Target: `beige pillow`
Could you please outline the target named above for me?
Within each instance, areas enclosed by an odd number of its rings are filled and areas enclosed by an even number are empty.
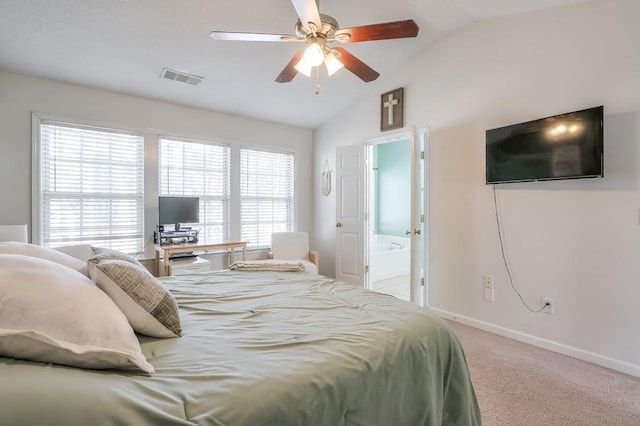
[[[143,266],[140,262],[130,255],[120,251],[106,248],[94,247],[93,250],[94,255],[89,259],[89,262],[95,262],[105,260],[120,260],[128,262],[135,264],[139,266]]]
[[[146,268],[124,260],[107,260],[99,261],[93,260],[88,264],[91,277],[104,292],[108,294],[125,315],[136,332],[153,337],[167,338],[180,336],[182,333],[177,303],[170,292],[166,290],[158,280],[150,274]]]
[[[143,355],[137,338],[126,318],[110,298],[85,276],[59,264],[43,259],[20,255],[0,254],[0,355],[28,360],[93,369],[138,369],[150,373],[154,370]]]
[[[17,242],[0,242],[0,254],[13,254],[22,255],[44,259],[63,265],[76,271],[78,271],[87,276],[88,274],[86,263],[69,255],[53,249],[33,244]]]

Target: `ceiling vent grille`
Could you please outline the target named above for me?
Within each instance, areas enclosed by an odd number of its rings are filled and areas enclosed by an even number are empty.
[[[188,84],[196,86],[201,83],[204,77],[194,75],[185,73],[179,71],[173,70],[167,68],[163,68],[160,77],[166,79],[172,80]]]

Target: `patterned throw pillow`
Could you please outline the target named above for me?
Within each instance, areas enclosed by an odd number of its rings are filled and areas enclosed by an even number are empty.
[[[96,247],[93,247],[94,256],[89,259],[89,262],[94,262],[106,260],[120,260],[132,263],[142,267],[143,265],[137,260],[133,257],[123,252],[112,249]]]
[[[114,259],[104,260],[97,260],[94,256],[89,263],[89,271],[91,277],[103,291],[107,293],[124,314],[135,331],[141,334],[155,337],[166,338],[181,336],[182,332],[177,304],[171,293],[167,291],[157,279],[151,275],[145,267],[125,260]]]

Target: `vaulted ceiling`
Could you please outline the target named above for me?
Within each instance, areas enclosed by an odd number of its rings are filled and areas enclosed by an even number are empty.
[[[320,12],[334,16],[342,28],[407,19],[414,19],[420,28],[417,38],[379,41],[344,45],[349,51],[381,74],[375,82],[365,83],[344,69],[329,78],[324,70],[310,78],[298,74],[291,83],[282,84],[274,82],[277,76],[301,45],[296,43],[217,41],[208,37],[211,30],[287,34],[295,34],[296,12],[289,0],[27,0],[0,0],[0,70],[4,70],[255,118],[300,127],[315,128],[345,108],[369,90],[386,91],[385,79],[418,52],[450,33],[474,22],[580,2],[585,0],[321,0]],[[164,67],[203,77],[202,83],[196,86],[159,78]],[[319,81],[321,94],[314,94]]]

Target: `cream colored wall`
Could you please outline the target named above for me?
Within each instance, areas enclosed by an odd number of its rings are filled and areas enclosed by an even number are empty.
[[[326,158],[335,171],[335,147],[354,144],[379,136],[379,94],[400,87],[405,87],[405,123],[430,127],[430,222],[428,304],[444,315],[640,376],[640,308],[640,119],[640,55],[637,44],[640,39],[640,3],[635,0],[614,0],[594,2],[475,24],[431,46],[397,74],[371,86],[371,93],[314,131],[314,188],[320,188],[320,172]],[[542,296],[555,299],[555,316],[527,312],[512,289],[501,259],[491,187],[484,184],[484,130],[598,105],[605,105],[605,179],[509,184],[497,186],[507,252],[515,280],[525,300],[534,307],[540,306]],[[334,275],[335,192],[328,198],[314,190],[314,247],[322,255],[321,273]],[[482,301],[482,279],[485,273],[495,276],[495,303]]]
[[[311,197],[308,184],[311,180],[311,157],[312,135],[310,130],[285,126],[163,102],[4,72],[0,73],[0,224],[31,223],[31,174],[32,137],[31,112],[112,127],[141,131],[145,132],[146,145],[157,145],[157,134],[240,144],[247,146],[276,148],[294,152],[296,160],[296,222],[298,230],[311,230]],[[157,166],[157,157],[152,150],[146,149],[145,167],[151,168],[145,175],[145,191],[149,194],[157,194],[157,174],[153,173],[153,168]],[[147,196],[145,200],[145,230],[147,242],[151,239],[157,216],[157,196]],[[147,249],[147,255],[153,256],[153,252]]]

